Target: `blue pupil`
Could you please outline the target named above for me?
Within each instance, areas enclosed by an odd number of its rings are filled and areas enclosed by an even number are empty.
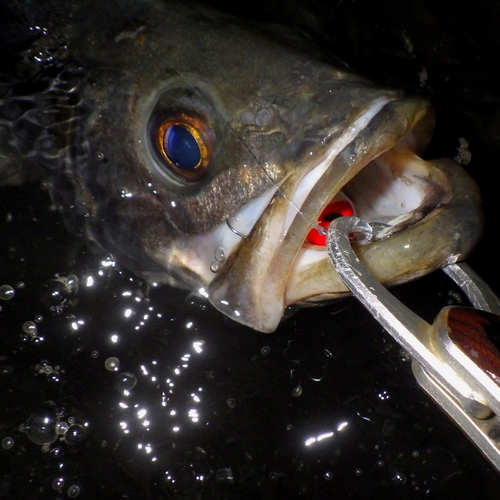
[[[191,132],[181,125],[172,125],[166,130],[164,140],[164,150],[170,161],[178,168],[184,170],[192,170],[197,167],[201,160],[201,152],[198,144]]]

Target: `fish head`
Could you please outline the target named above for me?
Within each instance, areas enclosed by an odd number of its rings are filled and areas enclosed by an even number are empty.
[[[349,294],[330,263],[321,233],[329,218],[349,212],[384,228],[373,242],[364,245],[354,242],[355,251],[374,275],[387,286],[408,281],[465,256],[478,240],[483,226],[478,189],[461,167],[448,160],[428,161],[421,158],[431,136],[434,120],[433,110],[426,99],[406,97],[398,91],[380,88],[321,51],[300,36],[274,26],[251,27],[237,19],[202,7],[166,2],[136,2],[126,16],[116,11],[100,16],[107,24],[79,26],[68,52],[86,72],[78,91],[82,110],[72,138],[79,147],[66,151],[64,175],[54,175],[51,189],[55,199],[72,186],[62,211],[77,211],[86,236],[148,281],[187,288],[205,295],[214,306],[233,319],[262,332],[275,331],[287,306],[315,304]]]

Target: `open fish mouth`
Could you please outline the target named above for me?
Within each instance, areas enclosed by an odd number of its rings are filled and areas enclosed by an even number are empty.
[[[198,274],[205,277],[206,285],[201,290],[215,307],[237,321],[263,332],[273,332],[281,320],[285,307],[294,304],[309,304],[347,295],[347,289],[329,262],[322,234],[333,216],[354,214],[378,227],[376,238],[367,245],[354,244],[356,252],[374,276],[387,285],[409,281],[440,267],[447,262],[463,258],[472,248],[482,233],[479,190],[462,168],[450,160],[425,161],[420,156],[428,143],[433,125],[433,113],[426,100],[415,98],[389,99],[385,97],[373,103],[342,136],[330,142],[321,154],[308,164],[295,169],[277,186],[268,190],[210,233],[191,237],[183,248],[184,259],[195,253],[199,264]]]
[[[68,19],[80,19],[78,26],[53,38],[62,49],[42,63],[31,84],[7,85],[7,97],[2,100],[3,155],[0,159],[0,185],[45,175],[54,205],[62,210],[68,226],[86,237],[92,246],[113,253],[122,264],[149,281],[201,291],[215,307],[238,322],[264,332],[275,331],[288,305],[317,303],[349,293],[331,265],[321,236],[332,216],[351,214],[378,225],[377,238],[366,245],[354,242],[355,251],[372,274],[386,285],[408,281],[465,256],[474,246],[483,230],[479,193],[474,183],[460,167],[449,160],[425,161],[420,158],[430,138],[434,116],[426,99],[404,97],[394,90],[380,88],[350,70],[298,33],[264,25],[255,30],[237,20],[188,3],[142,2],[126,7],[130,15],[104,7],[99,18],[114,20],[99,29],[86,19],[83,4],[69,1]],[[44,37],[34,40],[25,71],[35,71],[30,58],[47,44]],[[134,31],[121,31],[125,19],[131,20]]]

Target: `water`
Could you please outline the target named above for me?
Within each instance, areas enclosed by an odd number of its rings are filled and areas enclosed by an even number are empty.
[[[145,489],[152,499],[192,497],[199,492],[210,499],[232,491],[244,498],[309,498],[348,497],[354,481],[359,491],[370,492],[376,487],[388,497],[420,498],[428,490],[437,498],[444,489],[455,492],[480,490],[483,499],[494,499],[500,482],[469,443],[418,389],[396,345],[375,325],[361,307],[351,302],[297,313],[274,335],[264,336],[230,323],[203,302],[186,302],[179,292],[160,287],[149,294],[150,303],[136,302],[133,297],[146,294],[146,286],[117,265],[108,277],[97,278],[102,257],[95,258],[81,247],[76,266],[61,262],[73,243],[62,230],[57,239],[62,249],[44,271],[39,269],[39,255],[19,254],[28,270],[25,289],[17,290],[0,315],[2,367],[8,367],[6,385],[17,390],[2,393],[4,437],[11,437],[15,445],[7,449],[3,443],[0,469],[21,475],[33,470],[32,482],[19,485],[21,498],[34,498],[42,485],[69,498],[71,492],[81,491],[76,498],[100,498],[96,485],[103,484],[109,498],[143,499]],[[75,304],[58,313],[41,303],[39,295],[40,286],[54,273],[72,273],[96,276],[95,285],[78,289]],[[400,289],[405,301],[419,303],[422,296],[433,298],[427,315],[432,316],[448,301],[449,281],[432,277]],[[45,340],[42,344],[24,343],[22,324],[41,314],[44,321],[34,324]],[[308,437],[323,435],[348,420],[347,429],[308,448],[303,445]],[[132,303],[138,318],[150,313],[142,331],[136,331],[137,321],[122,314]],[[21,278],[19,268],[12,267],[4,282],[17,283]],[[396,473],[417,474],[405,482],[393,480]],[[58,228],[50,223],[58,215],[47,211],[48,228]],[[47,401],[53,402],[43,415],[37,407]],[[58,381],[46,379],[58,367]],[[76,331],[71,325],[80,320],[84,322]],[[379,394],[391,393],[391,399],[381,399]],[[23,433],[18,430],[21,424],[30,425]],[[121,294],[132,289],[131,297]],[[52,481],[63,476],[64,483]],[[116,334],[120,342],[110,340]],[[171,470],[171,480],[164,473]]]
[[[1,248],[0,282],[11,288],[1,288],[0,335],[0,382],[2,442],[0,468],[14,498],[40,498],[42,488],[48,497],[153,499],[192,498],[292,499],[367,498],[376,490],[382,498],[446,498],[497,499],[500,479],[464,437],[416,386],[405,356],[360,307],[349,300],[320,309],[304,310],[289,318],[274,335],[264,336],[228,321],[202,302],[185,302],[183,293],[163,287],[153,290],[118,265],[100,277],[104,255],[96,258],[65,230],[48,197],[34,184],[2,191],[0,199]],[[483,73],[464,70],[432,48],[441,35],[422,28],[422,39],[418,38],[418,17],[411,13],[427,8],[419,2],[377,14],[370,2],[342,2],[341,15],[358,21],[338,27],[326,11],[323,22],[339,34],[341,55],[362,72],[411,91],[420,86],[419,73],[425,64],[433,100],[439,105],[438,140],[430,147],[441,156],[454,156],[459,137],[466,136],[473,154],[469,169],[488,190],[500,108],[488,93],[488,51],[482,52]],[[450,282],[436,275],[398,289],[398,295],[430,321],[449,300]],[[462,51],[455,59],[469,67],[476,54],[468,55],[468,41],[474,27],[487,40],[488,24],[476,9],[477,22],[456,22],[460,33],[446,32]],[[471,264],[488,278],[495,279],[496,243],[487,237]],[[413,56],[399,64],[393,58],[406,51],[400,23],[408,23],[406,33],[414,48]],[[325,434],[347,420],[347,429],[306,448],[306,438]],[[44,342],[38,343],[23,339],[23,324],[32,320]],[[76,275],[83,284],[71,292],[56,276]],[[491,225],[497,212],[496,193],[484,201]],[[117,383],[122,373],[133,374],[137,382],[134,387]],[[133,300],[140,293],[151,300],[150,305]],[[124,310],[134,307],[135,315],[124,317]],[[139,331],[136,327],[146,314],[150,315]],[[58,380],[47,380],[57,366]],[[294,16],[293,7],[283,8],[285,15]],[[462,21],[457,12],[449,12],[451,19]],[[30,477],[29,481],[12,482],[15,477]],[[34,368],[46,360],[42,374]],[[397,20],[384,27],[384,17]],[[440,17],[438,4],[431,15]],[[346,53],[361,46],[356,55]],[[132,298],[121,295],[132,290]]]

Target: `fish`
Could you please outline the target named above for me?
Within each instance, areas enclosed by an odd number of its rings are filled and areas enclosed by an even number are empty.
[[[0,184],[6,185],[42,179],[69,229],[84,238],[91,247],[112,254],[119,263],[154,286],[165,285],[190,290],[207,298],[216,309],[238,322],[264,333],[274,332],[288,309],[316,305],[350,294],[331,264],[325,247],[325,231],[334,217],[356,215],[377,227],[375,238],[368,243],[352,239],[357,256],[386,287],[411,281],[452,262],[464,259],[480,239],[484,226],[479,189],[463,168],[451,159],[423,159],[434,127],[434,112],[429,100],[374,83],[351,69],[304,34],[289,26],[252,22],[202,4],[172,0],[129,0],[108,3],[89,0],[29,10],[30,28],[15,66],[17,75],[7,79],[0,72]]]

